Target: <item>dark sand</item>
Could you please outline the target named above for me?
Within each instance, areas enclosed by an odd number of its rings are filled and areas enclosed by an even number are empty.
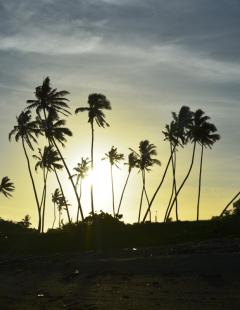
[[[113,310],[124,309],[134,310],[148,309],[152,310],[159,309],[208,310],[223,309],[240,310],[240,241],[213,240],[206,242],[185,244],[177,246],[170,246],[162,248],[128,249],[95,253],[91,252],[82,254],[71,253],[65,254],[11,256],[0,255],[0,310],[11,309],[86,309],[90,310],[99,309],[109,309]]]

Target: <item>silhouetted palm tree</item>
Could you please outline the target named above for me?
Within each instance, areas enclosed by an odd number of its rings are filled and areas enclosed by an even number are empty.
[[[201,147],[201,156],[200,161],[199,180],[198,189],[197,210],[197,222],[199,219],[199,211],[200,203],[201,185],[202,173],[203,155],[204,147],[206,148],[207,147],[211,148],[214,143],[220,139],[220,135],[218,134],[217,133],[217,129],[215,125],[207,121],[210,119],[203,111],[199,109],[195,113],[193,126],[189,132],[189,137],[191,141],[199,143]]]
[[[119,204],[118,207],[118,209],[116,215],[117,217],[119,214],[121,205],[123,197],[126,187],[128,183],[129,178],[133,168],[136,167],[137,163],[137,157],[135,153],[133,152],[131,152],[128,156],[128,162],[124,164],[128,165],[128,174],[122,191]]]
[[[177,146],[180,145],[179,138],[178,133],[179,135],[178,127],[176,121],[172,121],[170,124],[165,126],[166,130],[167,131],[163,131],[164,136],[166,137],[163,139],[169,141],[170,147],[170,154],[172,166],[173,179],[171,195],[168,204],[166,213],[167,213],[170,207],[174,194],[174,192],[176,196],[177,189],[176,186],[176,156]],[[178,203],[176,198],[176,220],[178,220]]]
[[[48,113],[54,114],[55,116],[59,113],[62,114],[66,116],[70,114],[69,107],[66,101],[70,101],[64,97],[69,94],[69,92],[64,90],[62,91],[57,91],[57,88],[53,89],[50,85],[50,78],[46,77],[41,85],[35,88],[35,95],[36,99],[30,100],[26,100],[29,105],[26,109],[35,109],[38,116],[42,119],[46,120],[48,115]],[[43,117],[41,117],[41,112],[43,112]]]
[[[8,198],[12,196],[12,192],[15,190],[15,186],[14,185],[7,176],[6,176],[2,178],[0,185],[0,193],[1,193],[6,197]]]
[[[60,190],[59,189],[55,189],[54,193],[52,195],[52,201],[54,205],[54,218],[52,228],[53,230],[56,219],[56,203],[57,205],[61,195],[60,192]]]
[[[72,176],[72,177],[76,177],[76,187],[77,189],[77,185],[80,184],[79,187],[79,200],[81,200],[82,192],[82,181],[87,175],[90,168],[89,165],[91,162],[88,158],[84,159],[82,156],[81,161],[81,162],[77,164],[77,167],[73,168],[77,173],[73,175]],[[79,217],[79,213],[80,211],[78,207],[77,216],[77,223],[78,221]]]
[[[149,211],[165,179],[169,166],[172,161],[175,150],[178,145],[181,145],[186,144],[187,140],[186,137],[186,133],[188,129],[192,119],[192,113],[189,107],[183,105],[180,109],[179,113],[172,112],[173,119],[175,119],[169,124],[171,125],[166,125],[166,130],[165,132],[163,131],[166,140],[166,136],[172,143],[172,149],[162,177],[160,182],[150,201],[148,209],[143,219],[143,223],[145,221]],[[175,202],[177,198],[175,194]],[[174,183],[176,184],[176,180]],[[176,213],[177,215],[177,210]]]
[[[130,150],[134,152],[137,157],[137,161],[136,168],[137,166],[140,170],[142,174],[142,190],[141,194],[139,210],[138,219],[138,224],[140,221],[142,205],[143,197],[144,192],[148,203],[148,210],[150,210],[149,206],[150,204],[146,190],[146,185],[145,174],[146,170],[148,173],[151,169],[149,168],[151,167],[155,164],[160,165],[160,161],[156,159],[152,158],[152,156],[156,156],[157,154],[155,145],[150,143],[148,140],[144,140],[139,143],[139,153],[138,153],[131,149]]]
[[[41,124],[43,132],[45,132],[46,137],[50,142],[50,144],[54,145],[61,159],[67,173],[76,197],[82,220],[84,221],[84,218],[80,200],[78,196],[77,190],[73,181],[71,175],[70,171],[62,154],[58,146],[57,142],[61,144],[64,147],[66,141],[67,141],[65,136],[72,136],[72,133],[69,128],[65,127],[65,120],[61,120],[53,114],[49,113],[48,117],[47,119],[42,121]]]
[[[43,190],[41,206],[42,206],[42,231],[43,233],[44,229],[45,211],[46,203],[47,183],[48,172],[55,171],[56,173],[56,169],[62,169],[63,166],[59,163],[61,159],[58,154],[58,152],[54,149],[52,145],[48,146],[45,146],[44,149],[43,154],[39,148],[39,156],[35,155],[32,156],[37,160],[36,166],[35,164],[35,169],[36,171],[39,167],[43,170],[43,174],[44,186]]]
[[[196,146],[196,144],[200,142],[202,138],[203,126],[204,122],[205,124],[209,118],[208,116],[204,115],[204,112],[200,109],[199,109],[194,113],[192,121],[189,126],[186,135],[186,139],[190,139],[191,142],[193,142],[192,160],[191,161],[189,169],[186,176],[183,181],[179,188],[171,206],[167,216],[166,219],[168,219],[170,215],[171,209],[176,198],[179,194],[181,190],[186,182],[191,172],[194,161]]]
[[[27,162],[28,170],[30,177],[32,185],[38,212],[38,230],[40,233],[41,227],[41,209],[37,193],[36,187],[33,176],[29,158],[27,152],[25,142],[31,150],[34,150],[32,143],[32,141],[36,143],[37,143],[37,141],[36,137],[40,134],[41,134],[37,121],[32,121],[31,119],[31,115],[30,111],[23,111],[18,117],[16,117],[17,121],[17,125],[15,125],[13,129],[9,134],[9,139],[10,141],[12,137],[14,134],[17,143],[20,139],[21,141],[24,152]]]
[[[109,101],[106,97],[105,95],[101,94],[93,93],[88,96],[88,107],[80,107],[75,110],[75,113],[83,112],[87,111],[88,113],[88,122],[90,123],[91,127],[91,136],[92,134],[91,143],[91,169],[93,172],[94,162],[94,151],[93,153],[94,145],[94,121],[96,122],[98,126],[104,128],[105,126],[109,127],[109,125],[105,120],[105,115],[103,111],[104,110],[111,110],[111,105]],[[94,215],[94,209],[93,190],[93,186],[91,183],[91,211]]]
[[[112,189],[112,199],[113,215],[115,218],[115,205],[114,190],[113,173],[113,166],[116,166],[118,169],[118,163],[122,160],[124,159],[124,154],[120,153],[117,152],[117,148],[116,148],[113,146],[112,146],[109,152],[104,154],[106,157],[102,159],[108,159],[110,164],[111,181]]]

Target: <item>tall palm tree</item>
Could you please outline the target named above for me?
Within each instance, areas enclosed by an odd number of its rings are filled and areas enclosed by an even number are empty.
[[[65,127],[65,120],[61,120],[60,118],[55,115],[51,113],[50,112],[46,120],[44,120],[40,123],[42,127],[41,127],[44,133],[45,132],[46,137],[49,141],[51,145],[54,145],[61,159],[67,173],[73,189],[78,204],[78,208],[80,211],[82,221],[84,221],[84,217],[80,200],[74,183],[69,169],[65,160],[59,148],[58,143],[63,147],[65,146],[65,142],[67,141],[65,136],[72,136],[72,133],[69,128]]]
[[[87,175],[90,168],[89,165],[92,162],[87,158],[84,159],[82,156],[81,161],[81,162],[76,165],[78,166],[73,168],[76,172],[76,174],[72,175],[72,177],[76,177],[76,184],[75,186],[77,187],[79,183],[79,200],[81,200],[82,192],[82,181]],[[77,221],[78,223],[80,209],[78,207],[77,216]]]
[[[193,115],[193,117],[192,121],[189,125],[188,130],[186,133],[186,139],[189,139],[193,144],[192,158],[191,161],[187,174],[178,189],[172,204],[171,205],[170,209],[166,218],[166,220],[169,218],[170,214],[172,208],[176,198],[179,194],[187,180],[189,176],[193,166],[195,156],[196,144],[202,142],[200,142],[202,138],[203,128],[208,120],[209,118],[208,116],[204,115],[204,113],[201,109],[197,109]]]
[[[42,85],[36,87],[35,90],[35,95],[36,99],[28,100],[27,99],[27,104],[30,104],[27,108],[28,110],[35,109],[38,116],[42,119],[46,120],[48,113],[53,113],[56,115],[59,113],[64,115],[66,116],[70,114],[69,107],[67,103],[69,101],[65,96],[69,94],[69,92],[64,90],[58,92],[56,88],[53,89],[50,84],[50,78],[46,77],[43,81]],[[43,112],[43,117],[41,116],[41,112]]]
[[[61,169],[63,168],[62,164],[58,163],[62,160],[61,159],[58,155],[58,153],[51,144],[50,146],[45,146],[44,149],[43,154],[39,148],[39,156],[35,155],[32,156],[37,160],[37,162],[35,166],[35,170],[39,169],[40,167],[43,171],[43,175],[44,185],[42,197],[42,231],[43,233],[44,229],[45,211],[46,203],[47,183],[48,172],[54,171],[56,174],[56,169]]]
[[[220,139],[220,135],[217,133],[217,129],[215,125],[207,121],[211,118],[207,116],[206,116],[204,112],[202,110],[198,110],[196,111],[195,120],[195,125],[190,133],[191,133],[190,138],[190,139],[194,141],[195,140],[200,144],[201,148],[200,166],[199,175],[198,189],[197,208],[197,222],[199,219],[200,197],[201,191],[202,169],[204,148],[208,147],[211,149],[214,143]]]
[[[14,185],[7,176],[6,176],[2,178],[0,185],[0,193],[1,193],[6,197],[8,198],[12,196],[12,192],[15,190],[15,186]]]
[[[137,164],[137,157],[135,153],[133,152],[131,152],[128,156],[128,162],[124,164],[128,165],[128,172],[126,180],[122,191],[119,203],[118,208],[116,215],[117,217],[119,214],[121,205],[123,197],[126,187],[128,183],[129,178],[133,168],[135,168]]]
[[[143,219],[143,223],[145,221],[149,211],[165,179],[166,175],[174,154],[175,150],[178,145],[183,145],[187,143],[186,134],[187,131],[190,125],[192,118],[192,113],[189,107],[187,106],[182,106],[179,111],[178,113],[172,112],[173,121],[169,124],[171,125],[166,125],[166,132],[163,132],[166,139],[166,134],[164,134],[169,132],[170,135],[169,138],[172,142],[172,150],[171,152],[163,174],[159,184],[153,195],[152,199],[150,201],[148,209]]]
[[[177,145],[181,145],[178,133],[179,133],[177,123],[176,121],[172,121],[170,124],[165,126],[166,130],[167,131],[163,131],[164,136],[166,137],[163,139],[169,141],[170,147],[170,156],[172,153],[171,159],[172,167],[173,179],[172,186],[172,190],[167,208],[167,213],[169,209],[175,192],[175,196],[176,194],[177,190],[176,185],[176,157]],[[178,203],[176,198],[176,220],[178,220]]]
[[[83,112],[87,111],[88,113],[88,122],[90,123],[91,127],[91,169],[93,172],[94,164],[94,121],[96,122],[98,126],[104,128],[105,126],[109,127],[109,124],[106,122],[105,117],[103,110],[111,110],[111,106],[110,102],[106,97],[105,95],[101,94],[93,93],[88,96],[88,107],[80,107],[75,110],[75,113]],[[93,190],[93,186],[91,183],[91,211],[94,215],[94,207]]]
[[[52,226],[52,230],[54,227],[54,226],[56,219],[56,205],[57,205],[61,195],[60,192],[61,191],[57,188],[52,195],[52,201],[54,205],[54,218]]]
[[[104,154],[106,157],[102,159],[108,159],[110,164],[111,181],[112,189],[112,200],[113,214],[114,218],[116,214],[115,211],[115,205],[114,190],[113,173],[113,166],[116,166],[118,169],[118,163],[122,160],[124,160],[124,154],[120,153],[117,152],[117,148],[113,146],[112,146],[109,152]]]
[[[139,210],[138,219],[138,224],[140,221],[141,213],[143,198],[144,193],[148,203],[148,210],[149,208],[149,204],[150,204],[147,193],[146,188],[146,178],[145,173],[151,171],[150,166],[151,168],[154,164],[161,165],[160,161],[151,157],[157,155],[156,146],[148,141],[149,140],[144,140],[139,142],[139,153],[135,152],[134,150],[130,149],[132,151],[136,154],[137,158],[137,162],[136,166],[140,169],[142,176],[142,190],[141,194]]]
[[[21,141],[24,152],[27,162],[28,171],[29,173],[32,185],[38,212],[38,230],[40,233],[41,227],[41,209],[39,201],[32,171],[29,158],[26,147],[26,143],[32,152],[34,149],[32,143],[32,141],[36,143],[37,143],[37,139],[36,138],[41,132],[39,128],[38,123],[37,121],[32,121],[32,119],[30,111],[23,111],[17,118],[16,116],[17,122],[17,126],[16,124],[9,134],[9,138],[10,142],[13,135],[15,136],[15,140],[16,142]]]

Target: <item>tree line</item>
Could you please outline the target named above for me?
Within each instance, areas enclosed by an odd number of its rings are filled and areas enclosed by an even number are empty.
[[[43,233],[44,229],[46,208],[46,199],[48,194],[48,179],[50,172],[55,175],[58,186],[52,194],[52,200],[54,207],[54,219],[52,227],[55,225],[58,207],[58,225],[61,226],[61,214],[63,210],[66,212],[69,224],[73,221],[85,220],[81,199],[83,179],[94,169],[94,157],[95,125],[102,128],[110,126],[106,119],[105,111],[111,110],[111,104],[105,95],[97,93],[89,94],[87,106],[76,108],[75,113],[87,112],[91,133],[90,158],[82,158],[73,171],[70,170],[61,149],[67,144],[67,138],[74,135],[66,125],[66,121],[71,113],[68,98],[69,92],[64,90],[59,91],[51,86],[49,76],[40,85],[35,88],[35,98],[26,101],[27,105],[16,118],[16,124],[9,134],[9,141],[14,137],[16,141],[21,143],[26,162],[35,200],[38,217],[38,231]],[[112,213],[113,217],[119,218],[123,200],[132,170],[137,168],[141,174],[142,184],[137,221],[138,223],[146,221],[151,210],[153,204],[162,187],[168,171],[171,170],[172,180],[171,194],[165,211],[164,222],[169,221],[173,212],[177,221],[179,219],[178,214],[179,205],[178,204],[179,196],[185,184],[191,173],[198,147],[200,154],[198,189],[196,208],[196,220],[199,220],[200,203],[205,149],[210,148],[220,139],[216,126],[212,123],[209,116],[200,109],[193,111],[187,106],[182,106],[178,112],[172,112],[172,118],[163,131],[164,139],[169,145],[169,157],[157,186],[151,198],[148,194],[146,188],[146,173],[150,172],[154,165],[162,165],[157,158],[156,146],[147,139],[140,141],[138,150],[129,148],[130,152],[127,157],[128,173],[121,192],[120,199],[117,205],[114,193],[114,183],[113,166],[117,166],[125,158],[124,154],[118,152],[117,147],[112,146],[103,159],[108,161],[110,166],[112,197]],[[177,183],[176,177],[178,152],[188,144],[192,144],[192,157],[185,177]],[[77,214],[73,217],[70,211],[68,201],[59,174],[61,169],[65,169],[74,193],[77,206]],[[0,192],[9,197],[14,189],[14,184],[5,176],[0,185]],[[43,189],[40,194],[37,190],[34,171],[42,170]],[[95,215],[94,192],[93,184],[91,184],[90,192],[91,204],[91,214]],[[44,148],[39,147],[39,137],[44,137],[45,143]],[[144,214],[142,208],[144,198],[147,204],[147,209]],[[36,163],[33,169],[33,159]]]

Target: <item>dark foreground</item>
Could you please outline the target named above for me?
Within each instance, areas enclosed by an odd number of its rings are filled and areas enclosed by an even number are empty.
[[[113,252],[98,253],[90,252],[83,254],[55,254],[40,256],[35,255],[15,256],[5,255],[0,256],[0,309],[74,309],[109,309],[113,310],[122,309],[136,310],[147,309],[161,309],[165,310],[172,309],[212,309],[219,309],[240,310],[240,240],[213,240],[197,243],[189,243],[171,247],[117,250]]]

